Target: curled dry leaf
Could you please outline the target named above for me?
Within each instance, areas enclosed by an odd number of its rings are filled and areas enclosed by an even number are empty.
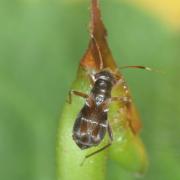
[[[89,93],[91,88],[88,73],[92,71],[96,73],[104,69],[109,69],[121,79],[121,83],[114,88],[112,92],[112,96],[122,97],[129,100],[125,103],[119,102],[111,104],[108,116],[108,120],[112,128],[114,141],[110,148],[89,158],[86,163],[81,167],[80,164],[85,156],[86,155],[93,152],[107,144],[107,138],[105,138],[101,144],[97,147],[82,151],[77,147],[72,138],[72,130],[73,124],[78,113],[84,104],[84,100],[78,97],[73,97],[73,100],[71,104],[66,103],[60,119],[60,124],[58,132],[57,158],[58,166],[58,176],[60,180],[71,179],[82,179],[86,178],[86,180],[96,178],[97,180],[101,179],[105,179],[106,159],[103,157],[108,157],[117,162],[120,166],[125,168],[134,173],[143,173],[147,167],[147,156],[143,144],[138,136],[141,126],[138,114],[131,98],[129,90],[121,73],[120,73],[109,48],[106,38],[107,34],[106,30],[102,21],[98,1],[96,0],[92,0],[90,30],[90,39],[88,48],[80,63],[77,76],[71,88],[85,93]],[[72,169],[72,173],[68,173],[68,169]]]
[[[98,72],[99,71],[106,68],[110,69],[120,77],[124,83],[125,84],[118,85],[120,86],[116,89],[121,92],[122,96],[125,96],[130,97],[130,93],[129,93],[127,85],[126,86],[124,78],[122,75],[118,70],[118,68],[114,60],[110,50],[108,46],[107,39],[106,41],[107,32],[101,19],[100,11],[98,5],[98,1],[96,0],[92,0],[92,9],[91,16],[92,16],[90,24],[90,40],[88,49],[80,63],[80,66],[84,68],[88,71],[89,70],[94,70]],[[126,109],[126,117],[129,123],[129,125],[131,129],[135,134],[138,133],[141,127],[141,124],[139,120],[139,117],[136,110],[132,103],[128,103],[128,105],[125,105]]]

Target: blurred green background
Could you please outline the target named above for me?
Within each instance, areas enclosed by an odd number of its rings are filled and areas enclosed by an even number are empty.
[[[89,1],[85,0],[78,1],[73,0],[65,1],[20,0],[8,1],[0,1],[0,180],[55,180],[55,148],[58,119],[71,84],[75,77],[78,64],[87,47],[89,37],[88,32],[89,13],[88,9],[89,5]],[[166,72],[166,74],[151,73],[138,70],[125,69],[123,73],[131,91],[134,99],[142,118],[142,122],[144,126],[141,134],[149,155],[150,165],[148,172],[142,179],[149,180],[156,179],[161,180],[180,180],[180,122],[179,118],[180,112],[180,85],[179,81],[180,57],[180,34],[178,30],[174,31],[171,27],[145,10],[118,0],[109,1],[105,0],[101,2],[103,19],[108,30],[108,40],[114,56],[119,66],[126,65],[146,65]],[[114,163],[111,160],[108,164],[108,179],[114,180],[135,179],[137,178],[121,169]]]

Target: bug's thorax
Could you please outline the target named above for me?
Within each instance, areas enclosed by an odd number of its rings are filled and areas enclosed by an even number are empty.
[[[107,71],[102,71],[98,73],[95,76],[96,79],[93,87],[91,91],[91,98],[92,96],[94,100],[96,105],[97,106],[101,105],[105,100],[106,102],[106,100],[111,98],[111,91],[113,86],[115,82],[115,80],[111,73],[110,73]]]

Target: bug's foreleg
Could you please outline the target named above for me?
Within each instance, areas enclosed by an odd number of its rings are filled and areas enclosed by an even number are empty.
[[[72,95],[73,95],[79,96],[83,98],[87,98],[90,97],[86,94],[85,93],[73,90],[70,90],[69,93],[68,100],[67,101],[70,105],[72,102]]]

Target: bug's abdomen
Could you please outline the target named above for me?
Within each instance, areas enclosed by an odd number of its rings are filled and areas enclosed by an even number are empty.
[[[93,146],[96,146],[101,142],[105,135],[107,128],[107,113],[105,112],[98,113],[95,111],[90,111],[89,107],[86,104],[82,109],[77,118],[74,125],[73,130],[73,138],[76,143],[81,149],[85,149],[89,148]]]

